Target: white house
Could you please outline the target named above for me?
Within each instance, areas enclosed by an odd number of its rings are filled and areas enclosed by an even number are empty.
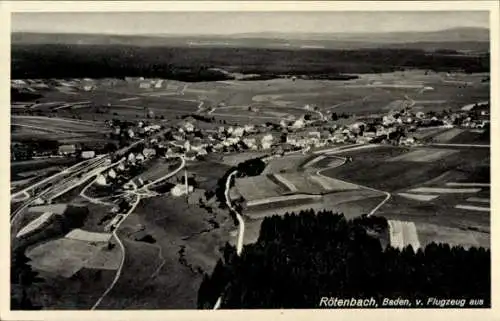
[[[150,89],[151,87],[151,83],[149,82],[143,82],[139,83],[139,88],[144,89]]]
[[[136,135],[135,134],[133,130],[131,129],[129,129],[128,132],[129,137],[132,138]]]
[[[133,163],[134,162],[136,161],[136,156],[132,153],[130,153],[127,159],[128,161]]]
[[[84,151],[81,153],[81,157],[85,159],[94,158],[95,156],[95,151]]]
[[[96,180],[96,184],[103,186],[107,185],[107,182],[105,177],[103,177],[105,176],[101,174],[99,175],[98,176]]]
[[[156,150],[152,148],[144,148],[144,151],[143,149],[142,154],[145,156],[143,157],[149,158],[156,155]]]
[[[305,122],[304,119],[300,119],[296,120],[292,125],[292,128],[296,129],[303,128],[305,126]]]
[[[108,175],[109,177],[114,179],[115,177],[116,179],[116,172],[112,169],[110,169],[108,173]]]
[[[155,88],[161,88],[163,84],[164,80],[160,79],[161,80],[156,81],[155,86]]]
[[[234,128],[234,129],[232,133],[232,135],[236,137],[240,137],[243,136],[244,132],[244,128],[242,127],[238,127]]]
[[[174,197],[178,197],[187,194],[188,192],[190,193],[194,191],[193,186],[188,186],[187,190],[185,184],[177,184],[171,189],[171,193]]]
[[[244,144],[246,145],[251,149],[257,149],[257,145],[256,140],[255,138],[244,138],[243,141]]]
[[[192,123],[188,122],[185,122],[183,126],[184,130],[187,132],[193,132],[195,128],[195,127]]]

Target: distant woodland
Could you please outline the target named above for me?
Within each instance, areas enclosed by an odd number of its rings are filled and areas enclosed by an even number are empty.
[[[308,78],[335,79],[346,79],[346,74],[377,73],[414,68],[441,71],[461,70],[467,72],[489,72],[489,54],[485,54],[473,56],[449,54],[441,52],[435,54],[415,49],[368,49],[346,50],[314,49],[291,50],[248,48],[141,47],[121,45],[43,45],[13,44],[11,53],[12,59],[11,68],[13,79],[33,78],[95,78],[136,76],[165,78],[190,82],[232,79],[231,73],[254,74],[261,75],[253,79],[266,79],[294,75]],[[228,73],[210,68],[221,68]]]
[[[387,226],[387,221],[383,218],[367,216],[347,221],[344,216],[327,211],[315,213],[311,210],[296,214],[268,217],[263,220],[258,242],[245,246],[241,256],[236,255],[235,248],[227,244],[224,250],[224,259],[219,261],[211,275],[205,275],[199,290],[198,307],[212,309],[218,298],[222,296],[221,308],[319,308],[320,297],[357,298],[392,298],[421,299],[425,301],[428,297],[445,298],[483,299],[485,303],[482,308],[490,306],[490,250],[482,248],[471,248],[467,250],[461,247],[433,243],[415,253],[410,246],[401,251],[390,247],[383,248],[378,238],[372,235],[380,234]]]

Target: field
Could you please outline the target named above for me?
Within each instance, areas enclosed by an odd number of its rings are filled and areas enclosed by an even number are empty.
[[[240,152],[242,153],[237,153],[233,154],[223,155],[222,159],[222,163],[229,166],[235,166],[245,161],[265,156],[267,154],[264,152]]]
[[[344,153],[353,156],[353,162],[323,172],[323,174],[390,192],[392,197],[378,210],[377,214],[393,220],[411,221],[416,224],[418,233],[420,233],[420,224],[428,224],[452,229],[435,239],[444,241],[450,239],[453,244],[461,243],[457,239],[462,238],[465,245],[486,244],[489,239],[490,217],[489,203],[490,193],[490,160],[489,150],[485,148],[446,148],[434,148],[426,147],[425,149],[417,148],[409,150],[394,148],[381,148],[371,151],[363,157],[364,150]],[[480,230],[477,242],[471,239],[468,230]],[[436,235],[436,229],[423,230],[429,241],[434,238],[428,235]]]
[[[207,160],[205,161],[199,161],[193,164],[189,164],[187,168],[189,174],[194,174],[197,182],[200,188],[207,190],[213,190],[216,186],[218,181],[231,167],[227,165],[221,163],[214,160]]]
[[[276,184],[265,175],[260,175],[251,177],[239,178],[235,180],[235,187],[240,195],[241,194],[246,201],[250,201],[279,196],[287,192],[288,190],[286,187]]]
[[[97,262],[104,269],[116,270],[118,266],[120,254],[118,247],[110,251],[105,248],[107,242],[91,242],[67,238],[53,240],[36,246],[28,251],[27,256],[33,261],[32,265],[35,269],[43,271],[48,274],[67,278],[71,277],[82,268],[95,268]],[[99,253],[104,251],[113,252],[113,255],[106,255],[107,260],[103,261]],[[99,257],[94,263],[93,261],[95,256]]]
[[[229,233],[234,227],[234,223],[226,213],[215,208],[210,213],[196,205],[187,204],[185,198],[158,197],[141,201],[135,212],[124,221],[118,233],[126,248],[126,258],[121,277],[115,287],[103,301],[99,308],[104,309],[155,309],[159,308],[168,309],[192,309],[196,308],[197,291],[203,276],[202,272],[211,273],[216,261],[221,255],[219,251],[229,237]],[[148,242],[135,240],[139,232],[152,236],[152,241]]]
[[[148,181],[154,181],[163,177],[170,173],[174,170],[178,168],[180,164],[180,161],[173,162],[169,160],[161,159],[155,159],[147,162],[145,165],[148,168],[143,172],[136,176],[139,177],[145,182]]]
[[[447,157],[427,162],[421,162],[411,156],[420,149],[413,149],[408,153],[408,149],[388,147],[382,147],[377,150],[347,152],[345,155],[353,157],[353,161],[342,166],[324,171],[324,175],[391,192],[424,183],[430,179],[437,177],[448,171],[454,171],[463,172],[468,175],[483,176],[482,171],[489,168],[489,150],[484,148],[476,149],[449,149],[454,152]],[[394,159],[401,156],[402,160]],[[438,151],[444,149],[440,147]]]
[[[414,70],[410,71],[379,74],[361,74],[359,79],[344,81],[289,79],[220,82],[220,81],[189,83],[177,81],[165,81],[161,88],[143,89],[135,82],[116,80],[114,85],[97,84],[99,88],[90,92],[78,91],[69,94],[58,91],[47,91],[39,101],[44,103],[57,102],[61,104],[72,102],[90,101],[89,106],[81,108],[66,108],[50,111],[52,115],[68,119],[58,122],[45,120],[49,126],[39,126],[40,123],[23,120],[25,125],[48,135],[67,130],[69,124],[75,124],[76,128],[73,133],[88,131],[85,121],[99,120],[102,124],[103,120],[115,118],[124,119],[143,119],[151,116],[163,120],[174,120],[180,116],[195,113],[201,113],[217,123],[224,121],[233,124],[244,122],[259,124],[267,122],[277,122],[286,117],[292,115],[296,117],[305,114],[317,117],[316,113],[304,110],[305,105],[315,106],[326,115],[334,112],[338,114],[347,113],[359,116],[384,113],[394,108],[400,108],[405,101],[413,102],[413,109],[417,111],[438,111],[451,108],[457,110],[465,105],[489,99],[489,84],[480,82],[484,74],[465,74],[457,73],[450,77],[445,74]],[[41,112],[49,112],[49,107],[37,108]],[[23,113],[18,109],[14,109],[13,114]],[[76,115],[83,120],[70,119]],[[250,111],[248,107],[257,108]],[[208,112],[209,107],[215,110]],[[466,87],[462,83],[470,83]]]
[[[283,157],[271,159],[267,164],[265,170],[264,168],[263,174],[275,173],[290,172],[294,172],[299,170],[300,165],[304,163],[311,156],[298,153],[296,154],[287,155]]]

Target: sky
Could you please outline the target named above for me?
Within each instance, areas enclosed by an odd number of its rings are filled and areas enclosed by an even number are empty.
[[[221,35],[243,33],[276,32],[294,33],[301,32],[338,33],[343,32],[381,32],[404,31],[430,31],[461,27],[489,27],[488,12],[484,11],[461,11],[431,12],[427,11],[387,12],[338,12],[138,12],[130,13],[116,12],[112,13],[78,12],[66,13],[62,12],[54,13],[12,13],[12,31],[63,33],[133,34],[179,34],[194,35],[198,34]]]

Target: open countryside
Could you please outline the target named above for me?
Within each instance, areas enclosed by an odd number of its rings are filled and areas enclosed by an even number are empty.
[[[167,37],[162,41],[176,44],[160,47],[76,43],[70,34],[54,40],[51,35],[16,34],[12,45],[13,75],[11,82],[11,231],[12,309],[69,309],[92,310],[147,309],[317,308],[307,284],[323,291],[328,284],[336,294],[364,292],[360,284],[373,284],[367,292],[378,298],[385,295],[440,295],[443,288],[458,296],[476,295],[490,300],[485,286],[490,245],[491,191],[489,51],[448,49],[445,42],[435,42],[444,49],[395,49],[385,43],[379,48],[338,49],[318,48],[304,40],[298,48],[252,47],[235,48],[206,45],[181,44]],[[479,286],[473,288],[462,274],[476,267],[478,271],[470,280]],[[431,262],[449,274],[449,279],[433,274]],[[391,273],[400,273],[401,286],[386,281],[394,277]],[[319,274],[311,280],[300,279],[308,270]],[[49,72],[52,62],[68,67]],[[274,276],[271,282],[263,282],[262,273]],[[71,53],[73,60],[60,57],[59,52]],[[463,270],[457,268],[457,257],[463,258]],[[30,62],[42,56],[39,67]],[[100,39],[89,35],[85,42]],[[433,288],[430,282],[445,282]],[[284,291],[288,283],[295,291]],[[296,293],[304,293],[303,304]],[[165,53],[168,64],[159,57]],[[146,41],[131,37],[128,41]]]

